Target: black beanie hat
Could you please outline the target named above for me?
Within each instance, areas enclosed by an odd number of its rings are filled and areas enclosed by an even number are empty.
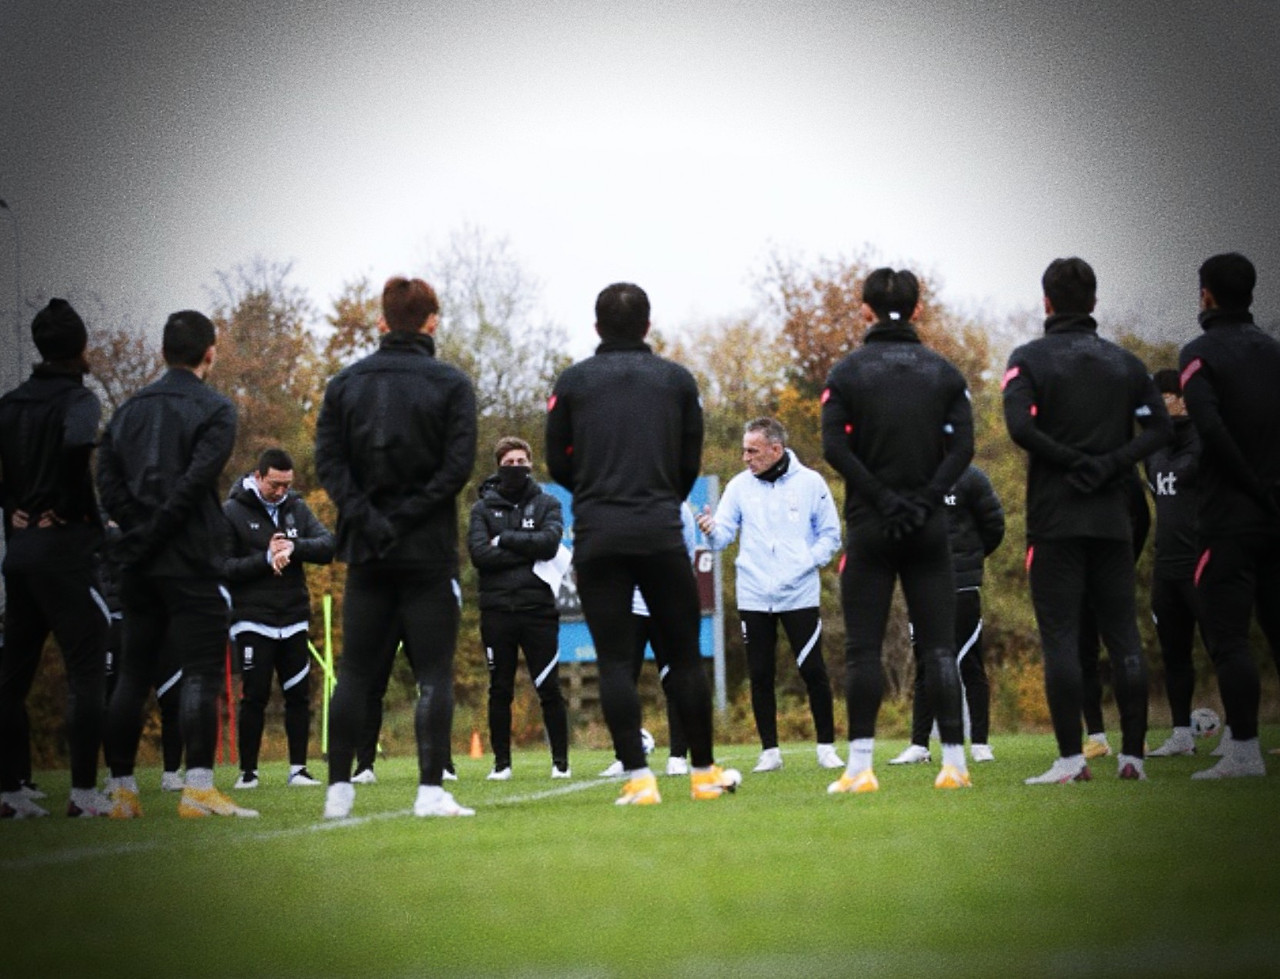
[[[83,320],[68,302],[60,298],[52,298],[46,307],[36,314],[32,322],[32,336],[38,350],[46,362],[69,360],[79,357],[84,353],[87,342],[87,333]]]

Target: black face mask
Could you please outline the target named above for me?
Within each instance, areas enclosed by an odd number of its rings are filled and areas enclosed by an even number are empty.
[[[504,496],[513,497],[517,496],[525,490],[531,474],[531,466],[500,466],[498,470],[499,490]]]

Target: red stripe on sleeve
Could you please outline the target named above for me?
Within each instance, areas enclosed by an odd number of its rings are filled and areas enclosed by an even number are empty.
[[[1180,376],[1180,383],[1183,389],[1196,372],[1200,370],[1203,365],[1200,357],[1194,359],[1185,367]]]
[[[1034,545],[1028,546],[1025,561],[1025,570],[1029,573],[1033,564],[1034,556]]]
[[[1020,367],[1014,366],[1008,369],[1002,377],[1001,386],[1002,392],[1008,384],[1014,379],[1020,375]]]
[[[555,394],[552,394],[549,398],[547,404],[547,409],[548,413],[554,410],[557,402],[557,398]]]
[[[1200,583],[1201,577],[1210,559],[1211,551],[1207,548],[1201,555],[1198,561],[1194,574],[1193,582],[1194,586],[1198,587]]]

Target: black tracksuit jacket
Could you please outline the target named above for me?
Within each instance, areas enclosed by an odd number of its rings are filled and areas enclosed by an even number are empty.
[[[1012,440],[1030,454],[1027,488],[1027,541],[1083,537],[1131,541],[1133,534],[1126,478],[1132,478],[1133,466],[1171,438],[1171,424],[1161,396],[1142,362],[1133,354],[1097,335],[1094,318],[1081,314],[1055,314],[1045,321],[1045,335],[1012,351],[1002,384],[1005,421]],[[1091,457],[1099,457],[1107,466],[1111,478],[1093,492],[1080,492],[1068,483],[1068,474]],[[1135,419],[1142,429],[1135,437]]]
[[[533,573],[534,562],[552,559],[557,552],[563,535],[562,509],[558,498],[544,491],[531,477],[520,500],[513,501],[500,493],[498,477],[492,476],[480,485],[478,499],[471,509],[468,536],[468,546],[472,562],[479,572],[479,609],[556,614],[556,598],[547,583]],[[495,537],[499,539],[498,547],[490,543]]]
[[[967,385],[960,371],[941,355],[923,345],[911,325],[884,321],[869,328],[862,347],[846,355],[831,371],[822,398],[821,422],[824,457],[846,480],[845,520],[852,526],[863,521],[880,519],[880,502],[885,491],[912,494],[932,511],[969,466],[973,453],[973,423]]]
[[[471,382],[459,369],[436,359],[434,341],[428,334],[391,332],[382,337],[380,349],[342,370],[328,382],[317,424],[315,462],[321,484],[338,508],[337,557],[353,565],[376,562],[436,572],[454,578],[458,573],[457,496],[469,478],[474,465],[476,444],[476,404]]]
[[[98,455],[97,480],[103,508],[124,532],[115,552],[123,567],[158,576],[222,578],[226,544],[226,524],[216,484],[234,446],[237,414],[231,401],[208,386],[190,370],[173,368],[129,399],[115,412],[104,434]]]
[[[1153,453],[1145,462],[1147,482],[1155,502],[1156,522],[1154,575],[1164,579],[1191,579],[1198,559],[1197,528],[1197,485],[1199,468],[1200,444],[1193,422],[1186,416],[1173,418],[1173,440]]]
[[[279,506],[275,523],[260,498],[245,482],[253,477],[249,476],[233,485],[223,509],[228,522],[228,555],[225,576],[232,598],[232,622],[250,622],[268,626],[282,627],[309,620],[310,600],[303,563],[327,564],[332,561],[335,549],[333,536],[294,490],[287,491]],[[279,575],[275,574],[266,557],[271,539],[275,533],[283,533],[295,546],[290,560]]]
[[[28,380],[0,398],[0,504],[3,508],[6,545],[5,568],[11,570],[58,567],[91,568],[100,543],[102,527],[94,494],[88,461],[96,439],[101,412],[98,400],[83,384],[83,375],[39,364]],[[63,523],[49,528],[36,527],[40,515],[51,509]],[[20,530],[12,527],[11,516],[19,509],[29,515],[30,527]]]
[[[1202,335],[1188,343],[1180,353],[1183,396],[1202,443],[1199,489],[1199,531],[1202,539],[1280,531],[1280,342],[1259,330],[1248,312],[1214,309],[1201,314]]]
[[[644,555],[684,549],[680,507],[698,478],[703,437],[703,417],[696,381],[687,369],[654,354],[643,341],[603,341],[593,356],[566,369],[557,380],[549,402],[546,429],[546,461],[552,477],[573,493],[575,561],[604,555]]]
[[[970,465],[944,499],[948,521],[949,540],[957,589],[980,587],[983,581],[985,560],[1002,542],[1005,532],[1005,519],[1002,504],[986,474],[976,466]]]

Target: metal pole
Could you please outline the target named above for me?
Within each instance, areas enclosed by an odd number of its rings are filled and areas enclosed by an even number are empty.
[[[0,199],[0,210],[5,210],[11,215],[14,232],[14,334],[17,372],[15,382],[20,382],[26,374],[24,332],[22,326],[21,293],[21,249],[20,224],[18,217],[11,204],[6,199]]]

